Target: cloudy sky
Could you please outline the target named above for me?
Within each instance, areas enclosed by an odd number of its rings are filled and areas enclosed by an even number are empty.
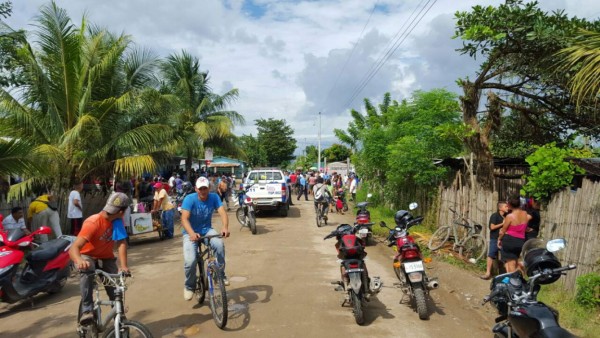
[[[349,108],[362,109],[362,98],[368,97],[379,103],[385,92],[390,91],[394,99],[402,99],[417,89],[446,88],[456,92],[455,79],[474,74],[477,65],[467,56],[462,56],[453,50],[460,46],[460,41],[450,39],[454,32],[453,14],[457,11],[468,10],[474,5],[496,5],[504,1],[465,0],[184,0],[56,0],[57,5],[66,9],[76,24],[85,13],[89,21],[117,33],[124,32],[132,36],[138,46],[150,48],[162,56],[186,50],[200,58],[202,68],[210,72],[212,89],[219,94],[237,87],[241,95],[231,108],[246,116],[247,125],[236,127],[236,134],[256,134],[254,120],[260,118],[284,118],[293,127],[300,151],[308,144],[317,145],[320,111],[323,148],[335,142],[334,128],[345,129],[350,119]],[[597,19],[600,15],[600,2],[596,0],[541,0],[541,7],[546,10],[565,9],[569,15]],[[7,21],[13,28],[34,29],[32,23],[41,6],[47,4],[48,0],[13,0],[13,14]],[[369,78],[370,71],[378,65],[377,61],[389,55],[376,74]]]

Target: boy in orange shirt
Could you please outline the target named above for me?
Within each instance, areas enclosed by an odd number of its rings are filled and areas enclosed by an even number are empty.
[[[70,256],[76,266],[80,271],[80,286],[82,298],[79,323],[83,325],[89,324],[93,319],[93,285],[95,269],[101,269],[108,273],[117,273],[118,269],[113,252],[114,245],[116,241],[121,271],[129,272],[127,264],[127,247],[126,242],[127,234],[124,227],[123,220],[126,209],[130,206],[130,201],[127,195],[118,192],[111,195],[102,211],[87,218],[83,223],[81,230],[69,251]],[[114,300],[114,287],[105,287],[109,299]]]

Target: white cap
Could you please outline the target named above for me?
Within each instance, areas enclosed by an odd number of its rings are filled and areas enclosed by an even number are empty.
[[[198,178],[196,182],[196,188],[209,187],[209,182],[207,178],[202,176]]]

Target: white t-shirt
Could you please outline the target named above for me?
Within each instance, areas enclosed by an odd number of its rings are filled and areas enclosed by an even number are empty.
[[[67,218],[71,219],[82,218],[82,210],[75,206],[74,201],[74,200],[78,200],[79,201],[79,205],[83,208],[82,202],[80,194],[77,190],[74,190],[70,192],[70,193],[68,201],[68,211]]]
[[[6,230],[18,229],[19,228],[24,229],[26,228],[24,220],[24,216],[17,221],[16,222],[11,213],[2,221],[2,224]]]
[[[174,186],[174,182],[176,178],[175,176],[171,176],[169,180],[168,181],[169,186],[172,187]]]

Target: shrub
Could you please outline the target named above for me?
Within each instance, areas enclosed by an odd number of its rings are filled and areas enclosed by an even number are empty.
[[[579,276],[576,281],[577,287],[577,291],[575,299],[577,303],[583,306],[588,307],[600,307],[600,275],[597,273],[590,273]]]

